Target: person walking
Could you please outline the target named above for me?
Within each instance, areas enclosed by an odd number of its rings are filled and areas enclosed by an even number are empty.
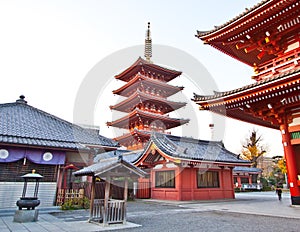
[[[282,197],[282,188],[278,186],[277,185],[276,192],[278,196],[279,201],[281,201]]]

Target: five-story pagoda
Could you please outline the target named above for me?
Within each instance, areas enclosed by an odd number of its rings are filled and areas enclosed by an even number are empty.
[[[150,59],[152,56],[152,49],[150,33],[150,23],[148,23],[148,28],[146,33],[145,46],[145,59],[139,58],[128,68],[114,77],[127,83],[112,93],[125,97],[124,100],[110,107],[111,109],[126,113],[126,115],[116,120],[107,123],[106,125],[129,130],[127,133],[114,139],[121,144],[131,150],[142,149],[150,137],[151,131],[166,133],[166,130],[179,126],[188,122],[188,119],[169,118],[169,113],[186,105],[184,102],[177,102],[168,100],[169,97],[184,89],[183,87],[179,87],[168,84],[168,82],[181,75],[181,72],[169,69],[152,63]]]

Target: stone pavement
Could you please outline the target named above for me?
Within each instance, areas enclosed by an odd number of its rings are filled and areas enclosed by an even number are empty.
[[[278,201],[277,196],[272,192],[256,192],[252,193],[238,193],[235,200],[219,201],[192,201],[186,202],[168,201],[146,200],[138,200],[135,202],[129,204],[128,215],[128,219],[142,219],[143,223],[153,223],[151,220],[151,216],[159,214],[163,216],[165,214],[183,214],[202,212],[219,212],[225,215],[227,213],[236,213],[248,215],[259,215],[272,217],[300,219],[300,208],[290,206],[290,197],[288,193],[284,193],[282,201]],[[98,231],[124,229],[135,228],[141,226],[129,222],[124,225],[116,225],[105,227],[95,224],[87,222],[88,215],[88,211],[68,212],[62,212],[53,207],[55,212],[59,212],[60,213],[49,214],[51,210],[47,211],[41,211],[38,222],[26,223],[13,223],[13,211],[5,210],[0,210],[0,231],[33,231],[41,232],[46,231]],[[156,211],[149,210],[150,205],[155,205]],[[143,227],[142,226],[140,230],[141,232]]]
[[[123,225],[118,224],[114,225],[110,225],[109,227],[105,227],[101,225],[93,223],[89,223],[86,221],[77,221],[67,222],[54,216],[50,214],[40,214],[38,222],[17,223],[13,222],[13,216],[2,216],[0,219],[0,232],[7,232],[12,231],[21,232],[28,231],[33,232],[66,231],[70,231],[74,232],[85,231],[85,232],[92,231],[103,231],[110,230],[125,229],[139,227],[140,225],[128,222]]]
[[[277,195],[272,192],[254,192],[252,193],[240,193],[236,194],[236,200],[232,202],[217,202],[209,204],[210,203],[196,203],[189,206],[189,207],[197,209],[208,210],[227,211],[225,212],[241,213],[266,216],[279,217],[300,219],[300,206],[291,206],[291,201],[289,193],[284,193],[282,201],[277,200]]]

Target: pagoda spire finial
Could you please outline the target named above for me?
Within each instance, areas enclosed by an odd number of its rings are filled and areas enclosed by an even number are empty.
[[[147,61],[151,62],[151,60],[150,60],[152,56],[152,42],[150,28],[150,22],[148,22],[148,28],[146,32],[145,44],[145,48],[144,55]]]

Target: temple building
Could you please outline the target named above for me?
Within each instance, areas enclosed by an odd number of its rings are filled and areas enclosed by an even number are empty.
[[[112,126],[126,129],[130,132],[114,139],[129,150],[109,152],[97,155],[95,159],[95,163],[104,163],[119,156],[127,162],[133,164],[147,173],[146,177],[138,179],[137,197],[165,200],[199,200],[222,199],[234,199],[233,169],[237,166],[249,167],[251,163],[240,158],[226,149],[221,141],[208,141],[185,137],[171,135],[167,130],[187,123],[189,119],[179,119],[168,117],[169,113],[186,105],[186,103],[170,101],[168,97],[182,90],[184,88],[173,86],[168,83],[182,73],[153,64],[150,59],[152,55],[150,32],[148,27],[145,48],[145,59],[140,58],[132,65],[114,78],[127,82],[124,86],[112,92],[127,98],[110,108],[124,112],[128,115],[107,124]]]
[[[134,162],[135,165],[143,169],[148,170],[150,176],[149,180],[151,184],[151,198],[163,200],[177,200],[181,201],[192,200],[234,199],[233,168],[237,166],[242,167],[249,167],[250,163],[248,161],[240,159],[238,156],[232,153],[225,148],[222,142],[201,140],[190,138],[157,133],[153,133],[150,141],[143,151]]]
[[[203,96],[195,94],[193,100],[199,105],[201,110],[207,110],[239,120],[258,125],[280,130],[281,133],[288,173],[288,183],[290,188],[292,205],[300,205],[300,95],[300,16],[300,4],[298,0],[285,1],[279,0],[263,1],[249,9],[246,9],[243,13],[224,24],[215,28],[210,31],[198,31],[196,36],[204,42],[239,61],[254,68],[254,73],[252,78],[255,82],[237,89],[223,92],[216,92],[212,95],[208,96]]]
[[[15,102],[0,104],[0,202],[1,208],[12,207],[16,207],[16,201],[21,196],[23,187],[23,179],[21,176],[30,172],[34,169],[38,173],[43,176],[39,184],[39,198],[41,201],[41,206],[51,206],[56,203],[58,193],[63,190],[74,188],[73,183],[81,180],[80,178],[75,179],[72,173],[77,170],[93,163],[94,154],[115,150],[119,147],[118,143],[99,134],[99,130],[84,128],[66,121],[53,115],[36,108],[28,104],[23,95]],[[28,191],[32,191],[31,187]]]
[[[149,198],[163,200],[175,200],[179,201],[194,200],[235,199],[234,191],[235,183],[233,178],[234,168],[238,167],[240,171],[244,167],[243,175],[249,177],[248,170],[246,175],[245,170],[250,167],[250,162],[239,158],[239,156],[227,150],[222,142],[218,141],[209,141],[177,136],[155,132],[152,132],[149,140],[144,149],[132,151],[120,150],[99,154],[95,159],[95,163],[105,163],[120,157],[127,162],[133,164],[147,173],[147,177],[138,179],[136,198]],[[236,174],[237,176],[242,177],[242,175]]]
[[[183,90],[183,87],[179,87],[171,85],[168,82],[181,75],[181,72],[169,69],[155,64],[151,62],[152,50],[150,32],[150,23],[148,23],[148,29],[146,33],[145,46],[145,59],[139,58],[128,68],[114,77],[117,79],[126,82],[123,86],[112,92],[115,94],[126,98],[124,100],[110,107],[113,111],[114,110],[126,113],[126,115],[116,120],[107,123],[107,125],[128,130],[129,131],[125,134],[115,138],[120,144],[131,150],[142,149],[148,141],[150,137],[150,132],[154,131],[162,133],[166,133],[170,129],[188,123],[189,119],[183,119],[173,118],[169,116],[171,112],[185,106],[186,102],[176,102],[167,99],[169,97]]]

